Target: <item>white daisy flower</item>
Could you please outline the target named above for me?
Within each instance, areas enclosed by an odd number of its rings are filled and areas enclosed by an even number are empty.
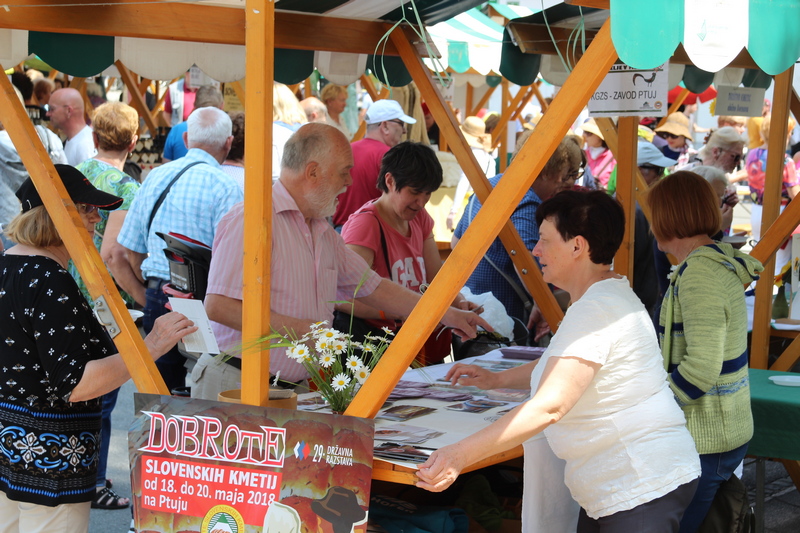
[[[392,330],[385,326],[381,327],[385,334],[390,336],[394,336],[394,332]]]
[[[346,349],[346,342],[341,339],[336,339],[330,342],[331,348],[335,354],[339,354],[343,353]]]
[[[350,383],[350,378],[343,373],[341,373],[336,375],[333,379],[331,384],[332,388],[336,391],[341,391],[345,389]]]
[[[375,347],[371,344],[365,343],[361,348],[363,352],[368,353],[372,353],[375,351]]]
[[[329,353],[324,353],[319,356],[319,361],[320,365],[324,368],[328,368],[334,363],[334,358],[333,354]]]
[[[352,355],[347,358],[345,366],[353,372],[355,372],[364,365],[359,356]]]
[[[328,322],[326,321],[321,321],[311,324],[310,328],[312,331],[317,330],[328,324]]]
[[[318,331],[318,338],[323,339],[332,340],[337,339],[341,337],[341,333],[334,329],[330,328],[325,328]]]
[[[332,347],[332,342],[331,344],[330,340],[324,339],[320,339],[316,342],[315,347],[318,352],[329,351],[330,351]]]
[[[366,380],[370,375],[370,371],[368,367],[364,366],[360,367],[355,374],[356,379],[360,384],[364,384]]]
[[[309,351],[307,347],[303,344],[295,343],[291,348],[287,350],[287,356],[299,362],[308,357]]]

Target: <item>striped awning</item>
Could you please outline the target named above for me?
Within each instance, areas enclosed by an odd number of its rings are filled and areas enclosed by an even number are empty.
[[[457,73],[465,73],[471,69],[483,75],[499,72],[503,27],[492,20],[475,7],[450,19],[427,28],[436,46],[443,56],[440,60],[442,68]],[[431,59],[426,59],[426,63],[432,70],[437,67]]]

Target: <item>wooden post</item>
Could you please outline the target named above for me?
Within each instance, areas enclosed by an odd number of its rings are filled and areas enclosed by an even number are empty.
[[[790,94],[792,86],[793,66],[775,77],[774,95],[768,145],[768,156],[763,197],[762,228],[769,228],[777,218],[779,211],[785,153],[786,147]],[[764,264],[765,269],[756,285],[756,291],[751,349],[750,354],[750,367],[764,369],[768,368],[768,352],[773,289],[773,278],[775,270],[775,257],[773,253]]]
[[[617,130],[612,119],[602,117],[596,119],[596,123],[603,133],[605,141],[609,149],[614,155],[616,160],[619,156],[619,143]],[[636,200],[648,221],[651,220],[650,210],[646,200],[646,195],[648,190],[648,186],[640,172],[636,164],[633,168],[634,174],[634,185]]]
[[[568,130],[570,125],[596,89],[617,57],[610,35],[610,25],[607,20],[569,77],[550,109],[516,157],[514,163],[488,197],[464,235],[375,369],[373,378],[368,379],[353,401],[345,414],[372,418],[391,392],[392,384],[397,382],[425,341],[425,332],[431,331],[441,318],[458,290],[463,285],[494,239],[509,222],[509,218]],[[421,89],[431,93],[423,95],[431,104],[435,98],[439,102],[431,109],[444,131],[451,135],[458,129],[454,117],[446,112],[440,95],[436,96],[430,74],[406,36],[395,31],[391,37]],[[476,194],[483,194],[477,162],[463,137],[456,135],[452,147],[473,163],[464,169],[468,176],[474,177]],[[517,256],[530,256],[523,249]]]
[[[145,128],[149,130],[154,139],[158,133],[157,127],[142,95],[139,91],[134,75],[119,59],[115,63],[120,74],[122,81],[128,89],[131,99],[131,105],[145,121]]]
[[[547,111],[548,105],[541,93],[539,89],[540,82],[538,79],[531,87],[532,90],[542,110],[542,114]]]
[[[502,83],[503,87],[503,93],[502,112],[496,127],[492,132],[492,144],[493,148],[498,146],[506,132],[509,122],[513,120],[518,116],[521,102],[523,102],[528,92],[528,87],[520,87],[514,98],[510,98],[509,83],[505,78]]]
[[[617,273],[627,276],[630,283],[633,284],[633,271],[636,200],[635,199],[635,173],[638,168],[637,161],[638,123],[637,117],[620,117],[618,129],[619,133],[619,141],[618,150],[615,154],[617,163],[617,198],[623,207],[625,215],[625,230],[622,244],[615,257],[614,269]]]
[[[93,298],[104,297],[120,331],[112,338],[139,391],[169,395],[168,390],[152,358],[90,236],[86,231],[77,210],[63,185],[26,112],[20,103],[7,76],[0,76],[0,114],[3,118],[3,124],[9,135],[34,183],[41,198],[85,284]]]
[[[366,75],[367,74],[362,74],[360,78],[361,84],[362,82],[362,87],[366,90],[373,102],[379,100],[378,92],[371,78]]]
[[[246,120],[244,228],[248,228],[244,236],[242,343],[244,348],[242,354],[242,402],[254,405],[268,405],[270,368],[269,348],[254,343],[262,336],[271,333],[270,316],[272,190],[271,171],[272,120]],[[274,47],[274,2],[266,0],[246,0],[246,95],[249,117],[272,117],[273,110],[272,91],[274,68],[272,56]]]
[[[465,108],[466,111],[473,109],[474,90],[473,86],[467,81],[466,87]]]

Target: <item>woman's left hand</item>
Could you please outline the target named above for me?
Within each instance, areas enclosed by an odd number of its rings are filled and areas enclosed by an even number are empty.
[[[196,332],[198,328],[185,316],[176,312],[170,312],[156,319],[152,330],[144,340],[153,358],[157,359],[171,349],[180,340],[187,335]]]
[[[440,492],[448,488],[456,479],[465,466],[462,462],[464,454],[458,453],[457,445],[450,445],[433,452],[426,462],[418,467],[417,476],[420,480],[416,484],[417,487],[433,492]]]

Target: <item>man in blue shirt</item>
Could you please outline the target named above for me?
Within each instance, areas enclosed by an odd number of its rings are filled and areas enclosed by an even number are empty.
[[[576,179],[580,176],[580,167],[582,162],[581,149],[574,137],[568,135],[559,145],[544,167],[542,171],[511,216],[511,220],[523,241],[527,250],[532,251],[539,239],[539,230],[536,220],[536,211],[540,204],[560,191],[572,188]],[[510,257],[499,238],[495,238],[484,256],[476,267],[466,284],[475,295],[490,292],[503,304],[508,314],[526,323],[526,303],[531,301],[522,282],[519,278]],[[451,245],[454,248],[482,206],[480,202],[474,194],[470,199],[452,238]],[[517,152],[531,134],[527,132],[520,138],[517,147]],[[502,178],[502,174],[489,179],[493,189]],[[507,279],[511,278],[519,290],[515,289]],[[520,292],[527,298],[522,298]]]
[[[188,148],[183,136],[187,131],[187,127],[188,121],[184,121],[177,124],[171,128],[166,139],[162,159],[165,163],[185,156],[188,152]],[[215,107],[223,110],[224,101],[223,96],[219,89],[212,85],[204,85],[197,90],[194,106],[194,110],[205,107]]]
[[[140,266],[146,289],[146,304],[144,309],[143,326],[148,333],[156,318],[166,313],[167,298],[161,289],[169,280],[169,265],[163,250],[166,244],[156,233],[177,233],[211,246],[218,223],[231,207],[243,200],[243,193],[237,182],[219,168],[226,157],[232,142],[232,124],[228,115],[216,107],[205,107],[194,111],[187,122],[188,128],[185,138],[189,151],[185,157],[158,167],[149,174],[131,205],[117,239],[120,244],[128,249],[132,264]],[[170,390],[185,385],[184,357],[175,348],[159,359],[156,363]],[[184,171],[171,187],[160,205],[155,207],[159,198],[176,176]]]

